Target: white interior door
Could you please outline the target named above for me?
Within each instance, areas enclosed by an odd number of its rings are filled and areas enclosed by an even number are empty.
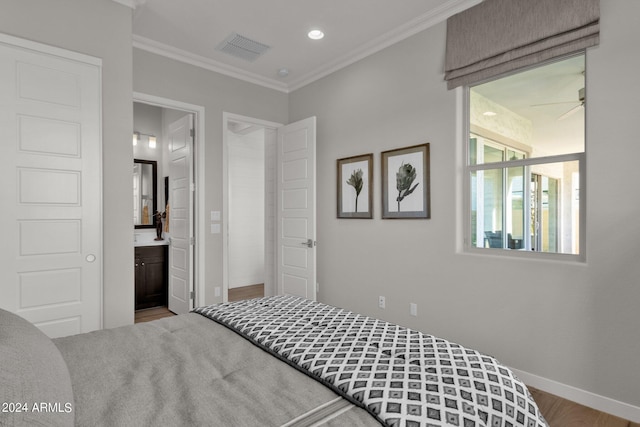
[[[316,143],[316,118],[313,117],[278,128],[277,136],[277,218],[278,230],[277,234],[278,260],[277,269],[278,293],[301,296],[312,300],[316,300],[316,250],[315,246],[316,232],[316,167],[315,163]]]
[[[193,116],[189,114],[169,125],[169,186],[170,190],[169,201],[170,210],[169,225],[169,232],[171,240],[169,248],[169,285],[168,300],[169,310],[178,314],[188,313],[192,306],[192,263],[194,246],[192,212],[194,188],[192,168],[193,158],[192,154],[193,144]]]
[[[35,324],[51,337],[64,336],[102,328],[102,234],[101,143],[101,61],[71,52],[0,35],[0,173],[2,208],[0,212],[3,243],[0,247],[0,307],[19,314]]]

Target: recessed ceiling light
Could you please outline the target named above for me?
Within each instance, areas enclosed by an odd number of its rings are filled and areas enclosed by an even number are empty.
[[[310,31],[309,30],[308,36],[310,39],[315,40],[319,40],[323,38],[324,37],[324,33],[320,30],[319,29],[315,29]]]
[[[284,78],[288,76],[289,74],[289,70],[286,68],[280,68],[277,73],[279,77]]]
[[[490,117],[495,116],[498,114],[495,112],[491,111],[487,111],[483,113],[484,116],[488,116]]]

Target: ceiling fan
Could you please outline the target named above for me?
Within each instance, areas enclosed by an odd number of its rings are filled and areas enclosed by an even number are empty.
[[[546,106],[551,105],[568,104],[572,104],[576,103],[578,104],[558,117],[557,120],[562,120],[572,115],[584,107],[586,101],[585,94],[585,89],[584,87],[578,90],[578,101],[569,101],[549,103],[532,105],[532,107]]]

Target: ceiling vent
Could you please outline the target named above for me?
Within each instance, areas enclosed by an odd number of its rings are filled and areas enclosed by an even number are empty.
[[[250,39],[235,33],[230,34],[223,42],[218,45],[216,49],[226,53],[250,62],[254,61],[269,49],[271,47],[261,43]]]

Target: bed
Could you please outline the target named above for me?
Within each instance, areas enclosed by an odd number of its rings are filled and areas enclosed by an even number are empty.
[[[16,315],[0,310],[0,425],[107,426],[186,425],[230,426],[511,426],[544,427],[546,423],[526,387],[512,373],[493,358],[445,340],[342,309],[290,296],[277,296],[197,308],[191,313],[134,325],[71,336],[51,340],[30,323]]]

